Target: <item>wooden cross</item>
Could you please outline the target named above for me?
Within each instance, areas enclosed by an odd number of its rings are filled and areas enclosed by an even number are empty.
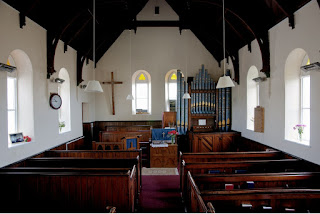
[[[112,73],[111,71],[111,81],[109,82],[102,82],[102,84],[111,84],[112,88],[112,103],[113,115],[115,115],[114,100],[114,84],[121,84],[124,82],[120,82],[114,81],[113,71]]]

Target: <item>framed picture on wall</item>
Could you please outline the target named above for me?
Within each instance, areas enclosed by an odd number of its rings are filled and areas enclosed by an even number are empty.
[[[14,134],[9,134],[11,142],[13,143],[17,143],[24,142],[23,135],[22,133],[12,133]]]

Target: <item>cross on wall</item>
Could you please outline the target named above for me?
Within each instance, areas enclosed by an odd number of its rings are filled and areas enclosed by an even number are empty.
[[[112,105],[113,115],[115,115],[114,99],[114,85],[117,84],[122,84],[123,82],[118,81],[114,81],[114,76],[112,71],[111,74],[111,81],[106,82],[102,82],[102,84],[111,84],[112,88]]]

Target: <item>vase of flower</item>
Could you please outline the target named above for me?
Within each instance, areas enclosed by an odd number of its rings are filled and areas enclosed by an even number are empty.
[[[304,129],[306,126],[307,125],[302,124],[298,124],[294,126],[293,129],[298,131],[298,139],[300,143],[302,140],[302,136]]]
[[[175,130],[168,132],[168,134],[171,138],[171,144],[175,144],[175,141],[176,135],[179,133]]]

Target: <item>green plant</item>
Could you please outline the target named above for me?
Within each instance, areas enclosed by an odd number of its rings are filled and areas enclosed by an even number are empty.
[[[65,123],[66,122],[62,121],[60,122],[59,123],[59,129],[61,133],[62,128],[65,127]]]

